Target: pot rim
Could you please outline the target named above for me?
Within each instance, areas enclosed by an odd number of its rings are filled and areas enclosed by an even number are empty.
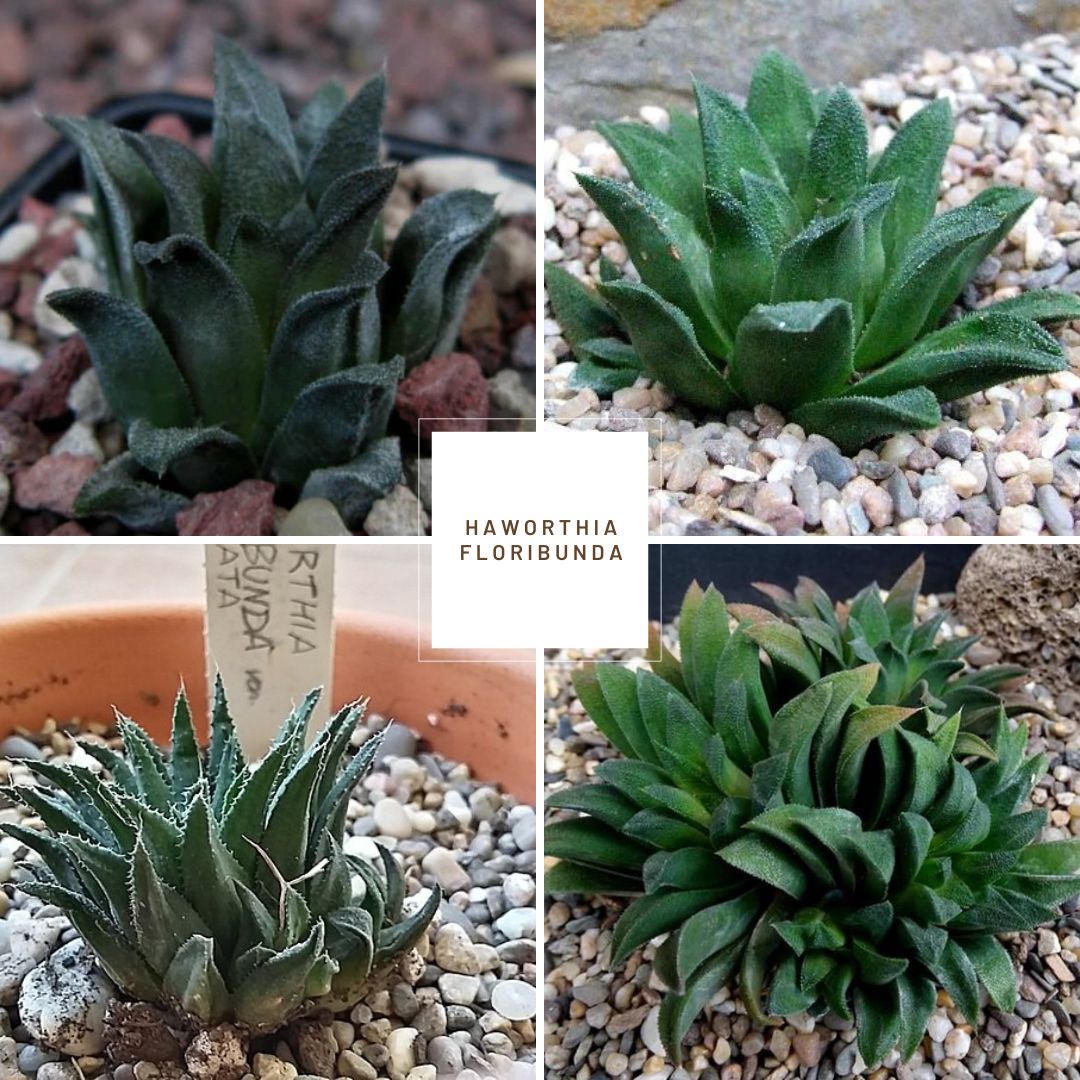
[[[85,604],[0,617],[0,659],[6,650],[15,658],[8,698],[0,697],[0,736],[44,722],[48,716],[108,715],[114,705],[164,743],[176,685],[186,677],[197,725],[204,730],[208,710],[204,646],[199,631],[205,607],[200,601],[140,602],[112,604]],[[456,669],[437,662],[419,669],[415,620],[380,613],[340,610],[335,615],[335,657],[328,690],[332,707],[367,696],[373,710],[402,722],[446,759],[467,764],[477,778],[497,783],[526,804],[536,803],[536,682],[534,665],[500,660],[466,663]],[[67,636],[67,647],[50,654],[47,641]],[[140,666],[140,648],[156,658],[152,665]],[[468,650],[446,650],[450,662]]]

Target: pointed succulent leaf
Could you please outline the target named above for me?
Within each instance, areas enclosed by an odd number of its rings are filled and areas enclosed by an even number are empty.
[[[690,220],[657,197],[630,184],[605,178],[581,175],[580,182],[621,236],[643,283],[669,304],[677,304],[693,326],[696,338],[708,352],[723,354],[728,338],[722,326],[718,300],[711,274],[708,248]],[[601,288],[601,295],[609,299],[608,290],[619,286]],[[725,216],[719,223],[725,228],[732,228]],[[714,203],[722,195],[714,194],[708,197]]]
[[[858,384],[858,393],[884,397],[914,387],[926,387],[941,401],[956,399],[1007,381],[1064,370],[1066,363],[1062,347],[1049,333],[1030,320],[1017,315],[1000,314],[994,306],[926,336],[899,357],[870,374]]]
[[[632,386],[643,373],[641,361],[633,347],[625,341],[612,337],[588,339],[575,348],[577,366],[569,380],[569,386],[576,388],[591,388],[602,398],[610,398],[616,390]]]
[[[901,126],[873,166],[869,178],[874,182],[895,181],[898,185],[897,196],[886,213],[882,236],[888,267],[896,267],[900,263],[909,244],[921,232],[934,216],[941,180],[941,172],[952,137],[952,118],[951,107],[947,98],[941,98],[927,105]]]
[[[213,168],[221,183],[221,216],[223,221],[240,212],[248,212],[274,223],[280,220],[300,198],[302,187],[298,155],[292,126],[279,91],[242,48],[220,36],[215,43],[214,70]]]
[[[387,363],[363,365],[326,376],[308,385],[299,395],[277,429],[266,450],[263,471],[265,476],[288,491],[300,491],[316,466],[330,467],[352,461],[362,449],[376,440],[385,429],[393,407],[397,386],[404,372],[403,362],[397,358]]]
[[[491,197],[476,191],[451,191],[429,198],[408,218],[394,243],[382,295],[385,324],[389,327],[383,346],[383,356],[402,355],[408,370],[430,356],[449,352],[457,337],[467,300],[500,220]]]
[[[320,143],[330,125],[349,102],[345,89],[337,81],[331,80],[320,86],[302,108],[294,126],[294,136],[300,161],[306,169],[311,160],[313,151]]]
[[[668,203],[691,220],[703,235],[707,235],[707,221],[703,196],[703,177],[699,163],[682,154],[674,137],[641,122],[599,123],[596,128],[615,150],[636,187],[644,191],[663,191]]]
[[[168,474],[183,489],[193,493],[227,487],[251,476],[255,471],[255,462],[246,444],[236,435],[220,427],[160,428],[138,418],[128,431],[129,451],[138,464],[162,481]]]
[[[933,427],[940,422],[941,414],[936,398],[929,390],[919,387],[879,398],[850,393],[842,397],[809,402],[792,411],[792,419],[809,431],[825,435],[830,438],[845,452],[852,452],[889,434]]]
[[[163,990],[186,1011],[207,1024],[217,1023],[227,1015],[229,1003],[229,992],[214,960],[212,939],[204,935],[191,936],[178,950],[164,975]]]
[[[812,134],[817,118],[812,93],[800,68],[786,56],[774,50],[766,50],[758,60],[751,79],[747,101],[747,113],[769,147],[789,190],[796,190],[806,164]]]
[[[151,134],[122,131],[121,136],[125,142],[139,157],[162,191],[168,215],[168,229],[171,234],[187,234],[205,242],[212,241],[217,225],[214,219],[216,188],[213,173],[193,151],[174,139]]]
[[[111,293],[132,303],[140,303],[143,298],[143,276],[133,256],[133,245],[145,228],[153,223],[163,210],[162,193],[152,174],[122,137],[118,129],[103,121],[92,117],[49,117],[49,123],[79,148],[84,172],[95,205],[96,238],[104,260]]]
[[[726,191],[707,186],[705,190],[708,217],[713,237],[710,265],[712,276],[712,286],[720,297],[720,313],[728,338],[733,337],[744,316],[763,296],[768,296],[771,290],[775,266],[769,234],[757,223],[748,205]]]
[[[209,247],[194,239],[177,235],[154,246],[140,242],[134,252],[147,277],[148,307],[192,393],[202,423],[221,426],[242,436],[249,435],[254,420],[263,371],[262,333],[252,301],[228,266]],[[199,319],[191,318],[191,311],[199,311]]]
[[[619,338],[622,332],[619,323],[610,309],[600,298],[595,290],[557,264],[547,263],[544,270],[545,285],[552,308],[563,335],[573,349],[593,339]]]
[[[866,184],[868,155],[868,132],[859,104],[848,90],[841,86],[831,92],[811,136],[806,166],[796,196],[804,216],[822,212],[833,213],[857,195]]]
[[[300,493],[300,499],[324,498],[333,503],[347,525],[354,528],[360,527],[375,501],[385,495],[401,480],[403,467],[399,440],[395,437],[380,439],[368,445],[353,459],[340,465],[320,468],[310,472]]]
[[[160,488],[149,481],[150,474],[146,473],[131,454],[124,452],[89,477],[76,498],[74,508],[77,517],[90,517],[105,515],[114,517],[137,532],[151,534],[167,534],[176,532],[176,514],[189,505],[187,496]]]
[[[318,121],[321,132],[317,140],[312,142],[305,174],[306,195],[316,204],[339,178],[354,170],[374,166],[378,161],[387,92],[386,76],[381,73],[365,83],[348,103],[339,107],[340,97],[336,94],[327,99]],[[315,118],[311,116],[308,131],[316,127]]]
[[[696,80],[693,87],[697,105],[707,185],[735,195],[741,194],[741,172],[745,169],[771,180],[782,182],[781,172],[765,138],[748,114],[727,96]]]
[[[877,305],[856,346],[855,365],[858,370],[867,370],[900,351],[915,340],[931,312],[935,310],[943,283],[963,254],[994,233],[998,226],[998,217],[988,209],[970,205],[936,216],[909,246],[902,261],[885,285]]]
[[[115,416],[126,430],[135,419],[142,419],[165,427],[186,425],[195,422],[195,412],[190,391],[157,327],[144,311],[128,300],[87,289],[70,289],[50,293],[48,300],[50,306],[79,329],[86,341],[104,393]],[[137,369],[140,377],[132,379],[131,372]]]
[[[662,383],[684,401],[724,414],[735,404],[735,396],[725,377],[715,366],[699,344],[691,321],[680,308],[668,302],[646,285],[624,282],[601,285],[601,293],[621,317],[646,374]]]
[[[326,290],[352,281],[355,274],[365,279],[370,275],[368,260],[377,257],[367,250],[376,220],[396,180],[397,169],[390,166],[371,166],[347,174],[334,181],[319,204],[316,230],[296,256],[282,285],[281,310],[310,293]]]

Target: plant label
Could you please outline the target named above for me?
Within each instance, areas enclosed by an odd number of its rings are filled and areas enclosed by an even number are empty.
[[[271,743],[281,719],[313,686],[325,689],[308,729],[318,731],[329,715],[333,667],[333,595],[334,549],[331,545],[284,543],[280,544],[213,544],[206,547],[206,634],[208,675],[212,686],[215,675],[220,672],[243,749],[249,758],[262,756]]]

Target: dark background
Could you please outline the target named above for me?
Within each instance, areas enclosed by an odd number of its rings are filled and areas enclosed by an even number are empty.
[[[849,598],[874,580],[885,589],[922,553],[927,567],[924,588],[926,592],[953,591],[962,567],[978,545],[970,544],[884,544],[880,542],[836,545],[828,544],[651,544],[649,551],[649,619],[669,622],[677,614],[687,587],[695,579],[703,585],[710,582],[730,601],[762,603],[762,595],[751,586],[754,581],[768,582],[791,589],[800,575],[816,580],[836,601]]]
[[[214,33],[226,34],[256,54],[294,107],[307,99],[319,84],[332,77],[352,90],[386,65],[390,86],[387,131],[422,140],[531,162],[535,145],[535,0],[1,0],[0,5],[0,188],[6,185],[56,140],[40,113],[87,113],[109,101],[132,94],[166,90],[209,96]]]

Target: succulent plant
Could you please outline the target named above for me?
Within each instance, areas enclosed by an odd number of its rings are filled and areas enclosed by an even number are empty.
[[[682,629],[687,633],[724,637],[730,615],[745,621],[744,633],[784,671],[784,690],[803,690],[823,676],[871,662],[879,666],[878,682],[868,697],[870,704],[911,706],[942,717],[962,712],[963,726],[957,745],[967,753],[980,749],[978,734],[990,731],[1003,704],[1008,716],[1044,711],[1033,697],[1006,687],[1027,674],[1025,668],[1011,664],[994,664],[973,671],[963,659],[979,638],[971,636],[938,640],[947,613],[942,610],[919,623],[916,608],[926,567],[922,555],[898,579],[883,600],[877,583],[868,584],[848,603],[838,606],[815,581],[801,577],[793,593],[774,585],[757,583],[755,587],[771,599],[783,617],[751,604],[724,605],[712,589],[708,599],[696,584],[691,586],[682,608]],[[660,673],[680,671],[678,663],[672,658]],[[652,649],[663,648],[659,636],[654,630]],[[686,690],[684,679],[675,684]]]
[[[1060,292],[1031,291],[939,326],[978,265],[1010,230],[1035,197],[1021,188],[987,188],[965,205],[935,216],[940,174],[952,133],[950,105],[944,98],[929,104],[903,125],[881,155],[871,159],[861,107],[845,87],[814,94],[798,67],[777,52],[766,52],[756,66],[745,109],[724,95],[696,81],[697,118],[675,111],[668,132],[629,122],[597,125],[624,162],[630,183],[582,174],[579,182],[618,232],[641,279],[633,282],[604,259],[595,290],[555,265],[545,277],[552,307],[578,362],[573,382],[608,393],[646,373],[690,405],[722,413],[738,405],[771,404],[794,421],[850,451],[888,433],[935,426],[941,419],[939,404],[1012,379],[1062,370],[1063,348],[1038,324],[1080,317],[1080,299]]]
[[[64,911],[118,987],[132,998],[171,1010],[198,1028],[231,1021],[253,1034],[273,1032],[294,1018],[317,1009],[347,1007],[359,1000],[368,978],[414,944],[429,925],[441,899],[437,888],[414,914],[403,917],[404,877],[392,854],[380,845],[382,875],[362,859],[342,853],[347,804],[354,785],[370,768],[382,736],[370,739],[342,765],[362,703],[341,709],[304,749],[307,729],[320,692],[311,691],[288,717],[264,758],[246,763],[219,680],[215,691],[209,747],[199,750],[187,700],[181,689],[174,709],[171,752],[163,754],[135,722],[118,717],[125,754],[85,740],[81,746],[107,773],[46,761],[26,762],[41,784],[8,788],[9,794],[42,820],[42,830],[6,823],[2,829],[41,856],[36,879],[20,887]]]
[[[681,1061],[683,1040],[701,1009],[731,980],[753,1019],[832,1011],[857,1025],[858,1048],[871,1066],[896,1046],[906,1060],[919,1044],[941,987],[969,1022],[978,1022],[981,987],[996,1006],[1008,1010],[1016,1000],[1017,978],[1012,959],[995,934],[1028,930],[1057,917],[1057,904],[1080,893],[1080,840],[1038,843],[1046,811],[1025,808],[1030,791],[1047,769],[1046,755],[1026,757],[1028,730],[997,709],[985,748],[960,749],[962,712],[918,722],[918,708],[871,703],[882,676],[876,661],[822,675],[775,708],[764,689],[799,663],[777,651],[764,662],[744,620],[728,632],[727,619],[702,621],[702,611],[724,605],[713,591],[693,596],[680,624],[680,676],[694,700],[658,673],[602,663],[579,671],[574,683],[588,714],[619,753],[598,765],[597,782],[564,788],[547,798],[547,809],[560,817],[546,827],[545,853],[559,860],[545,875],[546,891],[635,897],[618,917],[611,943],[612,964],[664,934],[652,964],[667,988],[660,1010],[660,1035],[671,1058]]]
[[[284,502],[300,497],[326,496],[355,524],[402,473],[399,442],[386,436],[397,385],[406,369],[454,345],[467,298],[498,221],[491,196],[463,189],[429,198],[407,219],[384,264],[380,212],[395,183],[396,167],[379,163],[386,79],[374,77],[348,103],[340,87],[329,83],[314,96],[293,125],[277,89],[239,47],[221,38],[216,49],[213,151],[209,165],[173,139],[119,130],[93,117],[56,117],[50,122],[79,146],[95,208],[91,226],[107,271],[108,293],[79,289],[51,293],[48,303],[83,332],[106,397],[128,438],[128,451],[91,478],[78,497],[78,514],[110,514],[143,531],[173,531],[175,514],[193,493],[223,489],[254,475],[272,481]]]

